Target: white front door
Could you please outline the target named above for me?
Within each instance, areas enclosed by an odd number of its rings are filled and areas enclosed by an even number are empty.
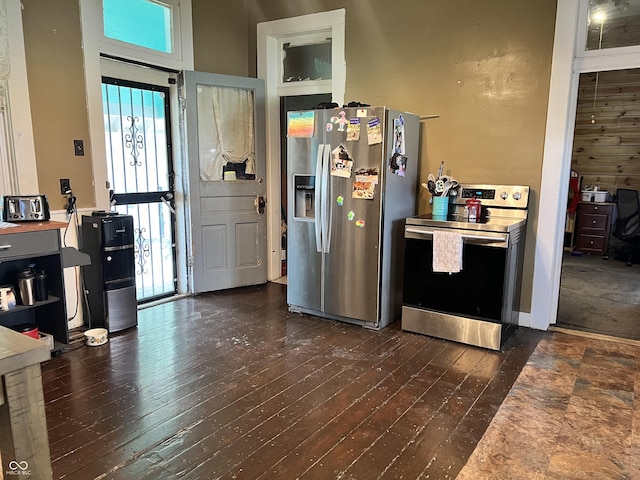
[[[267,280],[266,216],[265,201],[266,184],[265,137],[265,105],[264,82],[258,79],[194,72],[184,72],[185,122],[187,149],[188,186],[186,204],[188,208],[187,217],[191,231],[193,292],[197,293],[263,283]]]

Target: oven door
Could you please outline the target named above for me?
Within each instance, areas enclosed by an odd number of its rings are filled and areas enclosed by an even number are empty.
[[[449,229],[462,234],[463,241],[462,271],[456,274],[433,272],[432,264],[433,256],[433,228],[414,226],[406,226],[405,231],[405,254],[403,300],[405,306],[501,323],[504,303],[505,279],[509,242],[509,233],[503,233],[460,230]]]

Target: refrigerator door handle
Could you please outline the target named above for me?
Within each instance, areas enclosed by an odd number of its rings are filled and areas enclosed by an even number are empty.
[[[331,154],[331,149],[329,145],[325,145],[324,154],[323,185],[323,206],[325,210],[323,214],[323,249],[324,253],[329,253],[330,249],[332,216],[333,210],[331,203],[332,202],[330,188],[331,184],[330,180]]]
[[[316,163],[316,172],[314,184],[314,194],[315,200],[314,213],[315,217],[314,220],[316,243],[316,248],[317,252],[322,253],[323,249],[322,240],[322,234],[321,229],[322,225],[321,208],[323,201],[322,202],[321,186],[323,162],[323,156],[324,144],[319,144],[318,149]]]

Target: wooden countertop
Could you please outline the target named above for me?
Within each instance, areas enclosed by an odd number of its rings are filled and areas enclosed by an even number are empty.
[[[15,227],[0,228],[0,235],[5,234],[23,233],[30,232],[48,230],[59,229],[66,228],[68,224],[64,222],[56,221],[50,220],[52,221],[40,222],[29,222],[15,223]]]
[[[2,326],[0,326],[0,375],[19,370],[27,366],[40,363],[50,359],[51,355],[48,345],[42,341],[36,340],[23,334]]]

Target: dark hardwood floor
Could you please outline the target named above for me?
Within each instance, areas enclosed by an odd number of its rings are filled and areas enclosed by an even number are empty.
[[[286,285],[271,284],[191,297],[140,310],[138,328],[112,335],[106,346],[77,348],[45,363],[42,369],[54,478],[83,479],[155,479],[272,478],[293,479],[455,478],[469,457],[543,333],[521,328],[500,353],[402,332],[399,321],[379,332],[286,311]]]

